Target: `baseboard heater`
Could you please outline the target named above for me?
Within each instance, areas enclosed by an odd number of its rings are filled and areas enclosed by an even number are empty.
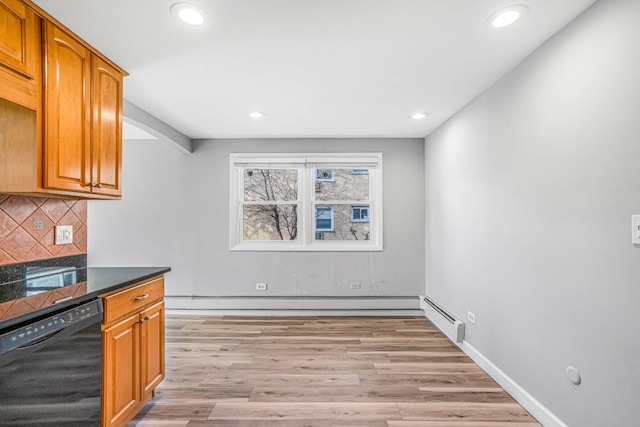
[[[423,295],[421,305],[427,317],[446,335],[457,343],[462,343],[464,339],[465,329],[465,325],[461,320],[457,319],[429,297]]]

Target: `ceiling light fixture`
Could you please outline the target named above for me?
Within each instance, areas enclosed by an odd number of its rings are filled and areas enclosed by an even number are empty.
[[[500,10],[491,15],[486,22],[488,26],[495,28],[502,28],[510,25],[514,23],[519,19],[526,14],[528,10],[527,6],[523,5],[515,5]]]
[[[411,118],[415,120],[420,120],[426,118],[429,114],[425,112],[418,112],[411,115]]]
[[[258,119],[262,118],[266,115],[264,112],[256,111],[252,111],[254,112],[250,112],[249,115],[251,118]]]
[[[175,3],[170,7],[171,14],[179,18],[183,21],[191,25],[196,26],[200,26],[204,24],[207,16],[207,13],[201,8],[197,6],[187,3]]]

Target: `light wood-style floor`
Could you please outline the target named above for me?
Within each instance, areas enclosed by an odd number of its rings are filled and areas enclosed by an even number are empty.
[[[128,426],[147,427],[224,427],[257,426],[261,427],[344,426],[388,427],[530,427],[541,425],[518,404],[472,361],[422,317],[248,317],[226,316],[167,316],[166,379],[158,388],[156,396]]]

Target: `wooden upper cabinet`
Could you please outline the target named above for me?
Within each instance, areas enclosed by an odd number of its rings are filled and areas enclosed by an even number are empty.
[[[45,91],[44,108],[44,188],[55,189],[117,197],[121,195],[123,74],[100,57],[94,54],[75,39],[51,23],[45,23],[45,51],[46,63],[44,83]]]
[[[117,196],[121,195],[122,132],[123,78],[122,74],[99,57],[92,56],[92,108],[93,112],[92,133],[92,180],[94,193]]]
[[[37,65],[37,52],[33,51],[33,40],[37,35],[35,29],[35,13],[18,0],[0,0],[0,64],[17,72],[31,79],[35,77]]]
[[[77,192],[91,192],[91,104],[90,100],[91,52],[75,39],[51,23],[45,23],[45,53],[46,63],[44,81],[44,187]]]
[[[34,110],[39,108],[40,92],[39,80],[41,67],[40,42],[40,20],[36,16],[34,12],[19,0],[0,0],[0,98],[6,99]]]
[[[11,161],[0,162],[0,193],[72,198],[101,199],[115,199],[121,197],[123,78],[128,74],[29,0],[0,0],[0,125],[0,152],[10,153]]]

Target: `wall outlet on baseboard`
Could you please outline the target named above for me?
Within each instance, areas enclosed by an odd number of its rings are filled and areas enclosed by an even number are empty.
[[[467,318],[470,323],[475,324],[476,322],[476,318],[475,314],[469,311],[467,313]]]
[[[350,283],[350,289],[361,289],[361,283],[359,282],[354,282]]]
[[[267,289],[267,283],[256,283],[256,290],[261,291],[266,291]]]

